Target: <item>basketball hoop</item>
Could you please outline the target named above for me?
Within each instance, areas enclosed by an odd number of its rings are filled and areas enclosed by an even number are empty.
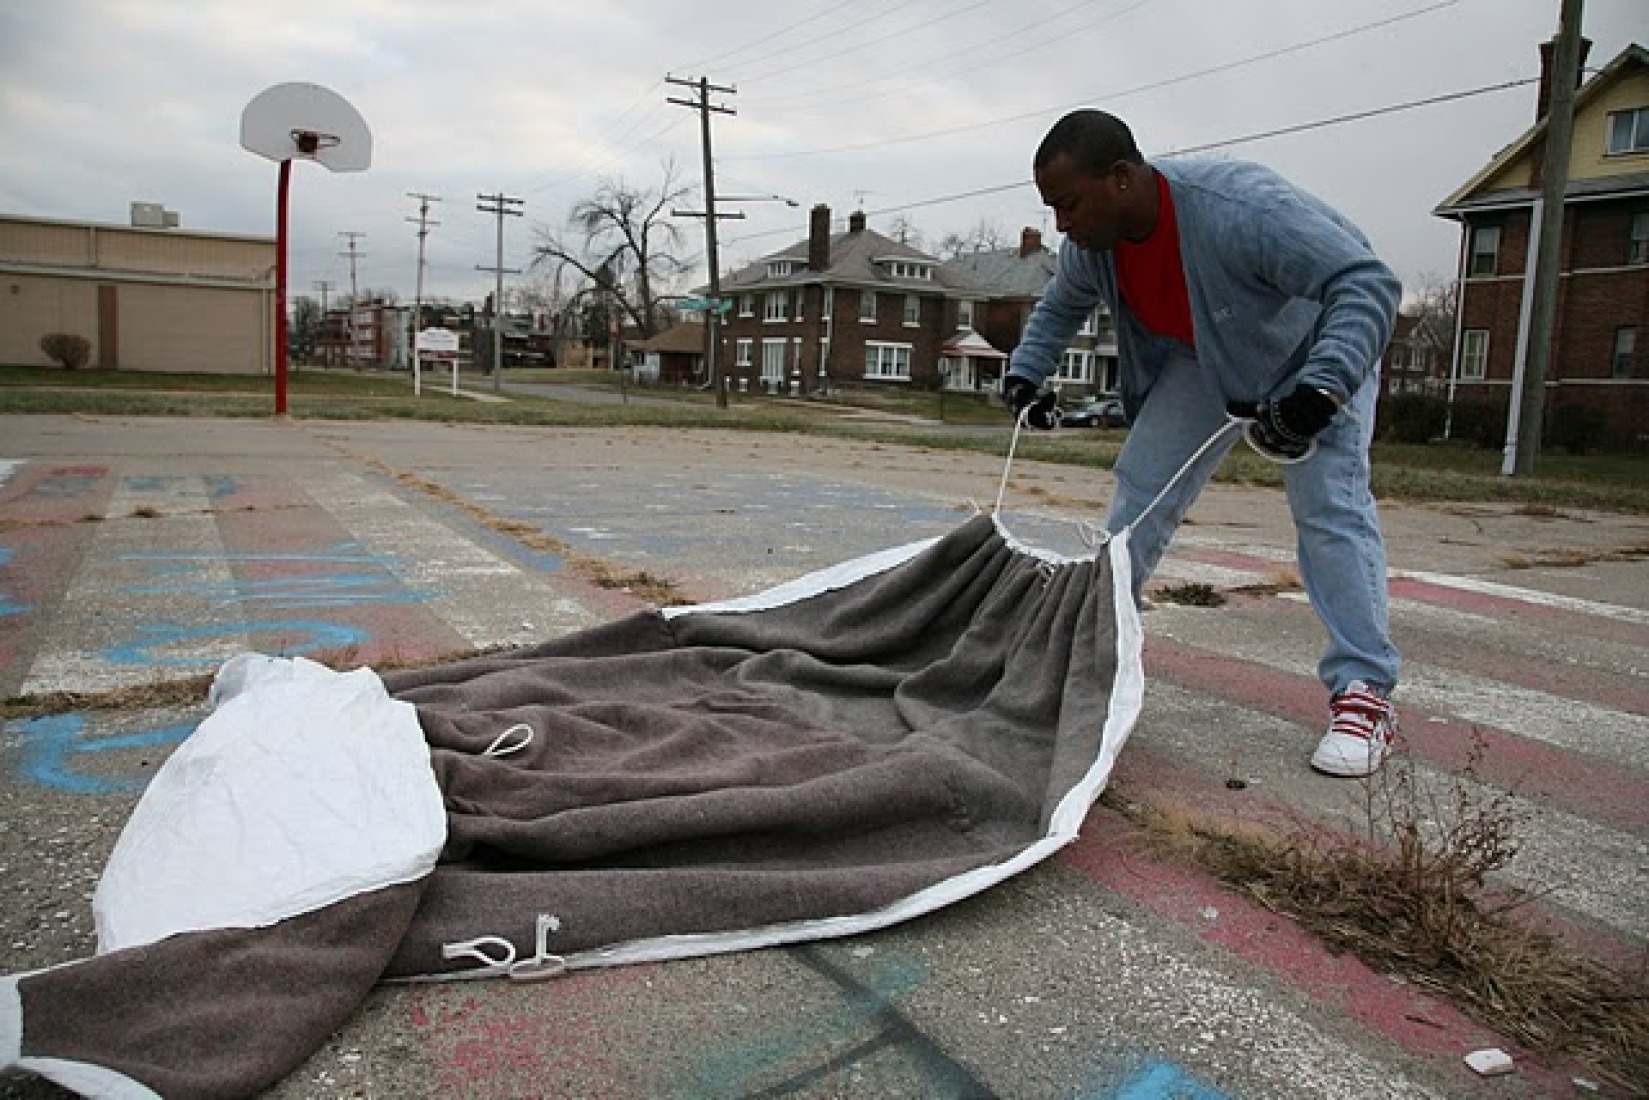
[[[362,171],[371,165],[371,135],[361,115],[342,97],[321,86],[303,83],[288,83],[271,86],[253,99],[241,115],[241,145],[247,150],[278,163],[275,349],[275,412],[278,417],[287,413],[287,318],[286,314],[288,201],[291,162],[295,159],[314,161],[333,171]]]

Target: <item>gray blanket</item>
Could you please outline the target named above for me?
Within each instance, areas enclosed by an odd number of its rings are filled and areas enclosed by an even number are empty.
[[[1055,560],[1016,547],[990,517],[979,516],[930,545],[839,568],[744,602],[638,614],[529,649],[383,677],[391,696],[415,706],[446,815],[445,841],[433,870],[411,881],[367,883],[350,897],[256,927],[198,928],[47,971],[8,978],[19,1037],[7,1050],[6,987],[0,985],[0,1064],[9,1061],[84,1090],[94,1074],[170,1097],[249,1095],[287,1074],[351,1014],[377,980],[436,975],[535,977],[570,969],[735,950],[861,932],[911,918],[999,882],[1072,840],[1137,714],[1140,692],[1138,620],[1112,572],[1129,567],[1120,546],[1087,560]]]

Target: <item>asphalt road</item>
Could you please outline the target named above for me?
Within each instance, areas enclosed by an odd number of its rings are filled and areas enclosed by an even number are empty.
[[[116,688],[200,672],[238,651],[351,651],[362,663],[528,641],[598,624],[641,605],[636,594],[597,587],[523,533],[539,532],[621,574],[649,573],[693,601],[751,592],[853,556],[946,531],[997,491],[1001,461],[983,456],[790,435],[441,425],[148,420],[78,417],[0,417],[0,693]],[[1157,853],[1122,813],[1101,805],[1063,855],[977,899],[883,933],[833,943],[579,975],[556,982],[384,987],[272,1097],[1221,1097],[1545,1096],[1573,1094],[1586,1068],[1532,1055],[1446,1002],[1330,951],[1286,918]],[[1539,917],[1576,949],[1616,964],[1643,957],[1649,928],[1649,519],[1483,505],[1386,507],[1395,631],[1409,662],[1400,700],[1415,775],[1507,801],[1519,821],[1520,850],[1504,881],[1542,891]],[[1356,827],[1361,786],[1317,778],[1304,765],[1323,717],[1317,620],[1285,582],[1293,543],[1280,493],[1215,486],[1198,502],[1157,583],[1203,582],[1228,594],[1223,607],[1158,606],[1146,614],[1147,707],[1113,779],[1118,800],[1150,799],[1239,822],[1284,814],[1323,830]],[[79,712],[7,722],[0,740],[0,949],[5,973],[51,965],[92,951],[89,891],[145,779],[202,713],[190,707]],[[1005,520],[1027,542],[1081,550],[1079,522],[1102,515],[1109,479],[1100,472],[1020,463],[1010,478]],[[1513,1052],[1517,1073],[1483,1082],[1461,1060],[1491,1045]],[[50,1085],[0,1082],[3,1097],[58,1096]]]

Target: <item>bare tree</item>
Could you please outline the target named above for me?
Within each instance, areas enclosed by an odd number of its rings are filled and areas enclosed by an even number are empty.
[[[937,256],[947,260],[978,251],[994,251],[1007,246],[1008,238],[999,225],[982,216],[965,232],[951,232],[942,237],[937,248]]]
[[[656,334],[664,316],[657,299],[689,266],[678,254],[683,245],[682,231],[668,219],[669,207],[685,195],[687,188],[676,185],[674,164],[665,164],[663,181],[657,190],[633,190],[621,180],[603,180],[594,195],[576,204],[569,217],[568,226],[577,236],[570,240],[539,226],[533,269],[549,269],[557,278],[571,268],[589,284],[571,296],[569,306],[577,307],[581,298],[597,297],[617,308],[646,338]]]
[[[919,250],[923,249],[923,236],[915,222],[907,215],[901,214],[892,221],[888,235],[899,243]]]

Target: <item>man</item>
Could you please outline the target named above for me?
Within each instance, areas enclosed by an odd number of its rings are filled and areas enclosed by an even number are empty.
[[[1381,766],[1397,732],[1397,718],[1389,700],[1401,664],[1388,632],[1385,550],[1368,478],[1380,357],[1390,334],[1402,287],[1359,231],[1341,215],[1262,166],[1234,161],[1172,161],[1148,165],[1124,122],[1099,110],[1078,110],[1061,119],[1046,136],[1034,158],[1035,184],[1064,236],[1056,269],[1012,357],[1003,400],[1035,423],[1039,385],[1054,371],[1072,337],[1100,302],[1108,304],[1117,323],[1122,397],[1132,428],[1115,465],[1116,487],[1106,526],[1114,533],[1131,524],[1136,598],[1179,523],[1234,440],[1232,433],[1202,455],[1155,507],[1148,508],[1202,444],[1228,423],[1227,411],[1254,418],[1249,432],[1257,446],[1290,460],[1284,476],[1304,585],[1329,638],[1318,672],[1330,694],[1330,725],[1310,761],[1320,773],[1348,777],[1369,776]]]

